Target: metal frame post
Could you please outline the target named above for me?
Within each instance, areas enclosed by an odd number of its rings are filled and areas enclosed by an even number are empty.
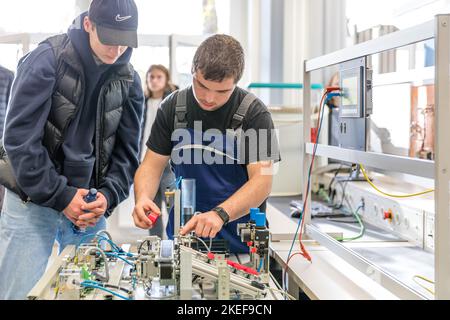
[[[311,198],[311,187],[307,192],[307,181],[309,168],[311,161],[311,157],[306,151],[306,142],[311,142],[311,79],[310,72],[307,71],[306,66],[306,60],[305,62],[303,76],[304,87],[303,100],[303,139],[304,143],[301,144],[302,155],[303,181],[304,181],[303,188],[303,199],[307,196],[309,200],[307,204],[303,209],[303,213],[306,225],[311,221],[310,205],[309,205]]]
[[[450,223],[449,200],[450,162],[450,146],[447,139],[450,135],[449,120],[450,122],[450,97],[449,93],[450,85],[450,15],[437,15],[435,23],[435,49],[436,55],[435,78],[435,99],[436,103],[435,112],[436,137],[435,142],[436,155],[435,166],[435,295],[436,299],[450,299]]]

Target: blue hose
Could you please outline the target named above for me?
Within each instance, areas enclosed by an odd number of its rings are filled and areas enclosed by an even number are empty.
[[[97,283],[93,281],[85,281],[81,283],[82,286],[87,288],[98,289],[107,292],[124,300],[132,300],[129,298],[124,296],[119,294],[120,293],[115,292],[101,286],[97,285]]]
[[[258,266],[257,272],[259,273],[263,266],[263,259],[260,259],[259,268]]]

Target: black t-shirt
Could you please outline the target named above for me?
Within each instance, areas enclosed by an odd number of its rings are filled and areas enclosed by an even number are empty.
[[[258,147],[258,145],[245,143],[246,155],[245,160],[242,162],[246,164],[267,160],[280,161],[280,157],[278,143],[271,115],[267,108],[261,100],[256,99],[251,105],[242,123],[242,129],[244,133],[250,129],[255,129],[258,138],[267,139],[267,152],[257,152],[257,156],[248,156],[248,149]],[[206,111],[201,108],[195,98],[191,87],[187,93],[187,124],[188,128],[194,128],[194,121],[202,121],[202,130],[217,129],[225,134],[226,130],[231,128],[231,121],[242,101],[248,92],[238,87],[234,91],[226,104],[220,108],[214,111]],[[174,128],[175,111],[177,99],[177,94],[173,93],[162,102],[153,125],[150,136],[147,142],[147,147],[154,152],[166,156],[170,156],[173,148],[171,139]],[[263,130],[267,130],[267,134],[260,134]]]

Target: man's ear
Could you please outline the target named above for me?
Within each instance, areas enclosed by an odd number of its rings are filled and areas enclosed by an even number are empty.
[[[85,16],[87,17],[84,17],[83,26],[85,31],[89,33],[92,29],[92,24],[89,18],[89,17]]]

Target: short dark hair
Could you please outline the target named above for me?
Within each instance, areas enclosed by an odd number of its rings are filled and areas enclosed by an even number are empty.
[[[242,77],[245,65],[244,52],[242,46],[236,39],[228,35],[220,34],[207,38],[198,48],[193,59],[192,68],[192,74],[200,70],[206,80],[222,82],[225,78],[233,77],[236,84]]]

